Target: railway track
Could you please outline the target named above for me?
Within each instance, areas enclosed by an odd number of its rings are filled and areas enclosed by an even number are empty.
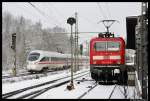
[[[29,98],[31,99],[37,96],[38,96],[43,93],[46,92],[46,91],[51,89],[62,85],[66,83],[70,82],[70,78],[69,77],[71,76],[67,76],[54,80],[50,81],[40,84],[32,86],[17,90],[13,91],[8,93],[2,94],[2,98],[7,99],[5,98],[10,98],[16,96],[17,96],[17,94],[21,95],[19,94],[26,92],[24,91],[29,91],[31,92],[29,92],[17,97],[14,97],[18,99]],[[75,78],[74,79],[81,77],[85,75],[89,74],[89,71],[85,71],[74,75]],[[38,89],[39,90],[33,90],[36,89],[39,88],[41,89],[40,90]],[[66,80],[62,81],[60,80],[64,80],[62,79],[68,79]],[[44,88],[43,86],[48,86]],[[41,86],[43,88],[40,88]],[[61,82],[57,82],[60,81],[61,81]],[[32,90],[34,91],[30,91],[31,90]]]
[[[11,75],[6,76],[2,76],[2,79],[6,79],[11,78],[24,76],[33,75],[39,74],[43,74],[44,73],[40,73],[36,72],[38,73],[34,73],[24,72],[26,73],[22,73],[15,76]],[[54,72],[55,72],[54,70],[49,70],[45,73]],[[55,71],[57,72],[57,71],[61,71],[60,70]]]
[[[80,96],[77,98],[79,99],[83,98],[85,95],[95,88],[98,84],[97,83],[93,86],[91,86],[91,88],[87,91],[85,92]]]
[[[31,75],[31,74],[27,72],[28,73],[22,73],[15,76],[12,75],[2,76],[2,79],[4,79],[16,77],[24,76]]]
[[[59,71],[61,70],[57,71],[49,71],[45,73],[32,73],[34,74],[29,73],[25,73],[20,75],[14,76],[6,76],[2,78],[2,83],[14,82],[26,80],[35,79],[41,77],[43,77],[49,75],[57,74],[61,72],[63,70]]]
[[[108,99],[111,99],[111,97],[113,93],[114,92],[116,87],[118,86],[116,85],[115,85],[110,94]]]
[[[92,90],[95,90],[93,89],[99,86],[102,86],[97,83],[94,84],[94,85],[89,88],[91,89],[89,89],[77,98],[78,99],[82,99],[83,97],[83,100],[85,96],[89,94]],[[114,94],[115,89],[117,86],[115,83],[114,87],[110,88],[111,90],[110,95],[109,93],[107,99],[111,99],[113,92]],[[100,88],[100,90],[101,90],[101,89]]]

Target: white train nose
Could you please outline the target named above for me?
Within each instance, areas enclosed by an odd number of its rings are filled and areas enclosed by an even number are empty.
[[[27,66],[27,70],[36,70],[36,65],[31,65],[31,64]]]

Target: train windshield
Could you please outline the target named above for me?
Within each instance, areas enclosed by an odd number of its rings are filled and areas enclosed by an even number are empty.
[[[31,61],[35,61],[39,58],[40,54],[41,53],[31,53],[29,56],[28,60]]]
[[[94,45],[94,49],[97,51],[118,51],[120,47],[120,43],[118,42],[112,42],[108,41],[110,42],[106,42],[102,41],[104,42],[95,42]]]

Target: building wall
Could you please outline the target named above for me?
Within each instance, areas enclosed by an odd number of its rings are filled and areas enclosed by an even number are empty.
[[[137,24],[137,16],[132,16],[130,17],[126,17],[126,26],[127,30],[126,28],[127,32],[126,30],[127,34],[127,41],[126,48],[129,49],[135,49],[135,27]]]

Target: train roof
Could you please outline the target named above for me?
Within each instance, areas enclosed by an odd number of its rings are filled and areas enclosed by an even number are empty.
[[[108,38],[103,38],[95,37],[91,39],[90,42],[90,43],[96,41],[120,41],[125,42],[123,38],[121,37]]]
[[[38,53],[42,53],[55,54],[60,54],[57,52],[49,51],[37,50],[33,50],[29,53],[37,52]]]
[[[60,53],[52,51],[48,51],[38,50],[34,50],[29,53],[35,53],[33,52],[38,53],[39,53],[43,55],[48,55],[57,57],[64,56]]]
[[[48,51],[38,50],[34,50],[30,52],[30,54],[33,53],[39,53],[43,55],[48,56],[46,55],[57,57],[63,57],[61,58],[66,57],[71,57],[71,54],[65,54],[52,51]],[[82,58],[88,58],[88,56],[82,56]]]

